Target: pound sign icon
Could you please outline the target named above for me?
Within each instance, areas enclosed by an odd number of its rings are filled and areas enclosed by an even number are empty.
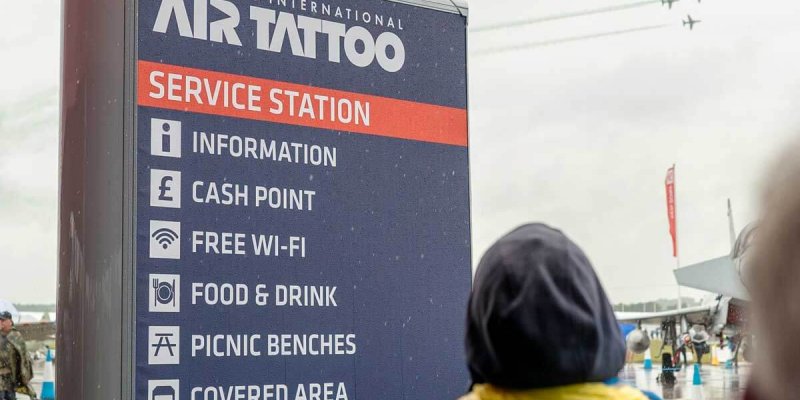
[[[156,207],[177,208],[181,208],[181,172],[167,170],[151,169],[150,201],[150,205]]]
[[[158,187],[159,193],[158,200],[164,201],[171,202],[173,201],[173,197],[167,194],[172,190],[172,186],[170,184],[174,180],[172,176],[166,175],[161,178],[160,186]]]

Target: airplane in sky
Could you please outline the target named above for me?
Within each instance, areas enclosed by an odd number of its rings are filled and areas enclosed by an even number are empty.
[[[688,25],[690,30],[693,30],[693,26],[697,23],[703,22],[700,20],[695,20],[689,15],[687,15],[687,20],[684,20],[683,23],[684,26]]]
[[[664,5],[668,5],[669,9],[673,9],[672,8],[673,3],[680,1],[681,0],[661,0],[662,7]]]
[[[679,285],[715,293],[711,300],[698,306],[660,312],[616,312],[619,322],[636,324],[637,329],[627,336],[627,346],[632,352],[642,354],[649,346],[649,337],[642,329],[642,324],[659,324],[663,333],[664,346],[672,346],[673,353],[680,344],[681,338],[688,335],[700,357],[709,350],[707,341],[715,337],[722,341],[723,337],[733,338],[734,350],[734,361],[742,350],[746,360],[749,356],[750,336],[746,329],[746,310],[750,300],[746,287],[749,264],[745,256],[751,248],[754,235],[757,229],[756,223],[746,226],[737,237],[735,233],[731,204],[728,200],[729,231],[732,249],[730,254],[705,261],[678,269],[674,273]]]

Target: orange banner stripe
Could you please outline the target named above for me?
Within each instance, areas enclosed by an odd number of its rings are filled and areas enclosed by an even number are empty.
[[[411,140],[461,146],[467,146],[467,113],[465,109],[441,106],[270,80],[144,61],[138,61],[138,105],[143,106],[264,121]]]

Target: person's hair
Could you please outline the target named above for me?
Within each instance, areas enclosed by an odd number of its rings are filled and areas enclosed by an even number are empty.
[[[796,342],[800,334],[800,140],[796,140],[783,153],[766,177],[762,195],[762,211],[758,231],[755,237],[752,257],[748,257],[750,282],[747,282],[753,299],[753,314],[755,334],[757,339],[756,360],[757,365],[754,369],[754,382],[758,391],[771,399],[796,399],[800,394],[800,348]]]

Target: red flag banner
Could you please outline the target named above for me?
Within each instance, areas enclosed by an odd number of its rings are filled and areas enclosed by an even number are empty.
[[[669,223],[669,231],[672,239],[673,251],[673,257],[677,257],[677,232],[676,228],[677,224],[676,215],[675,182],[675,165],[668,169],[665,182],[667,205],[667,211]]]

